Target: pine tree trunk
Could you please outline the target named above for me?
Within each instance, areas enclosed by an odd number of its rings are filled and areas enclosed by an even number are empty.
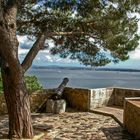
[[[33,136],[33,131],[31,119],[30,107],[29,96],[24,83],[24,78],[21,69],[20,72],[15,72],[15,70],[10,69],[4,62],[2,65],[2,74],[4,89],[4,93],[7,105],[8,112],[9,116],[9,138],[32,138]],[[14,70],[14,74],[13,72]]]
[[[0,1],[0,56],[2,60],[1,68],[2,78],[4,90],[4,94],[6,101],[8,111],[9,119],[9,138],[32,138],[33,136],[33,130],[32,126],[30,109],[29,96],[25,86],[24,79],[23,70],[18,58],[18,45],[19,45],[16,34],[16,28],[17,30],[16,23],[16,19],[17,15],[18,5],[17,1],[12,0],[7,2],[7,7],[2,7],[2,1]]]

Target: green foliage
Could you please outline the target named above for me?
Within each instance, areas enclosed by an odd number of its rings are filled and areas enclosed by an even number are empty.
[[[26,84],[27,88],[30,92],[33,92],[38,90],[42,90],[43,88],[38,82],[38,80],[36,76],[26,76],[25,79]]]
[[[26,76],[25,79],[26,85],[29,92],[34,92],[40,90],[44,89],[43,88],[38,82],[38,80],[36,76]],[[1,75],[0,77],[0,94],[3,93],[3,88]]]
[[[137,32],[138,26],[138,18],[133,14],[140,12],[140,0],[60,0],[50,0],[44,1],[40,0],[40,5],[36,6],[32,2],[32,4],[28,3],[19,11],[17,23],[18,25],[18,33],[24,35],[36,37],[42,32],[47,30],[50,35],[46,38],[53,40],[55,47],[51,49],[51,53],[55,55],[59,55],[64,58],[68,57],[72,59],[76,59],[85,65],[98,66],[105,65],[111,61],[116,62],[127,60],[129,57],[129,52],[134,50],[138,46],[138,42],[140,38]],[[72,34],[67,35],[62,33],[67,33],[71,32]],[[57,33],[57,36],[52,33]]]

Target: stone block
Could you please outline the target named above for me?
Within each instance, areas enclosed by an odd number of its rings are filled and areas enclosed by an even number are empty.
[[[54,103],[55,103],[52,99],[48,99],[47,103],[46,104],[46,113],[54,113]]]
[[[66,109],[66,101],[61,99],[62,100],[56,100],[54,105],[55,111],[54,109],[54,113],[64,113]]]
[[[59,113],[64,113],[66,109],[66,101],[62,99],[58,100],[56,100],[48,99],[48,100],[46,104],[46,112],[49,113],[56,113],[61,114]]]

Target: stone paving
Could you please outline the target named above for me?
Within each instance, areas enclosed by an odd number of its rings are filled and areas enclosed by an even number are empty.
[[[59,115],[57,114],[33,114],[32,119],[33,117],[33,124],[35,129],[39,131],[44,131],[46,135],[39,140],[135,140],[134,137],[129,134],[124,130],[110,117],[108,117],[87,112],[67,112]],[[7,133],[7,119],[6,117],[2,117],[1,119],[0,117],[0,132]]]

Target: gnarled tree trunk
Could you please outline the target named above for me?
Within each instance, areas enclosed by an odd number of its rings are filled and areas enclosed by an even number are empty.
[[[24,81],[24,74],[23,69],[19,61],[18,56],[18,43],[16,35],[16,25],[17,5],[17,1],[15,0],[9,0],[6,6],[8,7],[2,7],[2,1],[0,0],[0,48],[1,66],[1,70],[4,89],[4,93],[7,105],[8,112],[9,118],[9,138],[32,138],[33,136],[33,131],[31,119],[30,106],[29,97]]]
[[[22,72],[22,71],[15,73],[13,73],[12,69],[10,69],[4,62],[2,65],[2,74],[4,89],[4,93],[7,105],[8,112],[9,116],[9,138],[23,138],[21,137],[28,138],[32,138],[33,136],[33,132],[31,119],[30,108],[29,100],[29,96],[24,83],[24,78]]]
[[[7,105],[8,112],[9,116],[9,138],[32,138],[33,136],[33,131],[31,119],[30,109],[29,96],[24,83],[24,78],[22,72],[23,71],[15,72],[13,74],[13,70],[8,67],[4,62],[2,65],[2,74],[4,89],[4,93]]]

